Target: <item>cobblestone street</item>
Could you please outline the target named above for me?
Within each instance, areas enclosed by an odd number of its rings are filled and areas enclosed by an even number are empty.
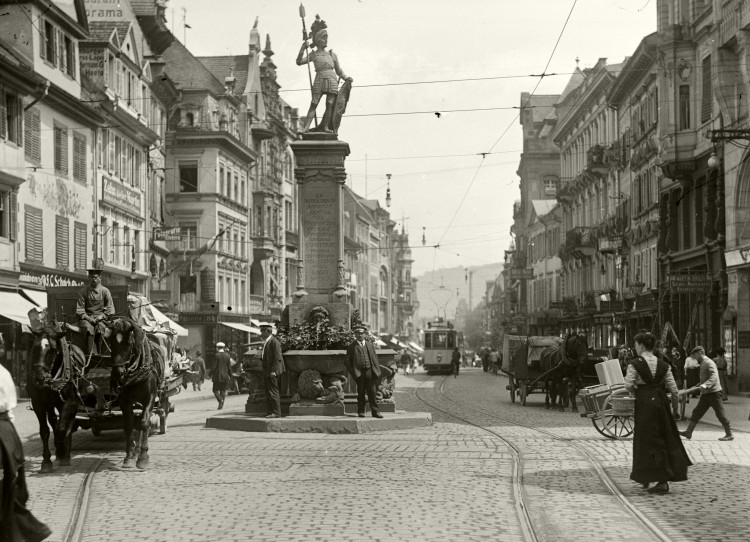
[[[151,468],[146,472],[118,468],[124,454],[121,433],[113,430],[95,438],[88,430],[75,433],[73,465],[47,475],[36,474],[41,460],[36,424],[30,412],[19,407],[17,425],[26,439],[32,510],[55,530],[52,540],[171,541],[318,540],[525,540],[513,494],[513,445],[522,461],[523,498],[538,540],[576,540],[583,531],[600,540],[656,540],[597,476],[591,460],[605,470],[625,499],[670,540],[743,540],[750,527],[746,512],[750,505],[750,435],[739,431],[734,442],[718,443],[719,430],[703,423],[686,447],[695,464],[686,483],[673,484],[669,496],[651,496],[628,480],[631,442],[604,440],[588,421],[572,413],[543,410],[543,395],[530,395],[527,407],[510,403],[504,378],[468,368],[457,379],[422,374],[398,376],[397,408],[426,412],[426,402],[442,410],[433,410],[433,427],[360,435],[246,433],[204,429],[205,418],[214,413],[215,401],[207,392],[182,391],[166,434],[151,437]],[[230,396],[224,409],[242,409],[245,396]]]

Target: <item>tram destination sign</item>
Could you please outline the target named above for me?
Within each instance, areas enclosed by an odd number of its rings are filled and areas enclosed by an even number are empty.
[[[534,278],[534,270],[531,268],[509,268],[509,280],[530,280]]]
[[[669,287],[672,293],[683,294],[688,294],[707,293],[711,290],[712,280],[710,274],[686,273],[669,273]]]

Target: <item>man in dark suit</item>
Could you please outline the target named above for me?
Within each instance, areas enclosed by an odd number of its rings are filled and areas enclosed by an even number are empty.
[[[376,353],[372,343],[365,339],[366,328],[362,325],[353,329],[356,339],[348,348],[345,363],[347,369],[354,379],[357,386],[357,393],[358,417],[365,417],[365,392],[367,394],[373,418],[383,418],[379,411],[376,400],[376,387],[379,381],[381,373]]]
[[[285,367],[280,343],[277,338],[273,335],[271,324],[263,324],[260,326],[263,343],[261,358],[264,377],[264,384],[267,403],[267,413],[266,418],[279,418],[281,414],[279,384],[282,375],[285,371]]]
[[[218,410],[223,409],[224,404],[226,397],[226,392],[228,384],[231,379],[230,370],[230,357],[225,351],[225,344],[221,342],[216,343],[217,352],[215,358],[215,362],[211,372],[213,388],[213,392],[218,402]]]

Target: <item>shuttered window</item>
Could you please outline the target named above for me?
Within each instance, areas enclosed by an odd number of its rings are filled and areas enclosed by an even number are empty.
[[[9,221],[9,226],[8,228],[9,232],[8,236],[10,241],[15,242],[17,239],[17,190],[13,190],[9,193],[8,202],[8,209],[7,214]]]
[[[41,162],[41,139],[40,114],[38,109],[33,108],[25,112],[25,125],[24,130],[25,138],[25,156],[28,161],[33,162],[37,164]]]
[[[23,128],[22,116],[23,106],[22,100],[18,95],[6,88],[0,87],[0,139],[5,139],[20,146],[23,142],[22,132]]]
[[[69,219],[65,217],[56,216],[55,234],[56,260],[56,264],[59,269],[68,269],[69,265]]]
[[[711,76],[712,67],[711,56],[707,56],[702,63],[702,87],[701,114],[701,123],[706,122],[710,120],[712,111],[712,102],[713,98],[712,91],[712,74]]]
[[[66,176],[68,175],[68,129],[59,125],[55,125],[54,130],[54,163],[55,173]]]
[[[43,231],[42,210],[37,208],[31,207],[27,205],[25,208],[25,219],[24,223],[25,233],[25,258],[27,262],[43,263]]]
[[[85,184],[87,180],[86,173],[86,156],[87,140],[84,134],[74,133],[73,140],[73,176],[74,180]]]
[[[6,103],[5,92],[4,88],[0,86],[0,139],[4,139],[6,136],[7,115],[6,110]]]
[[[87,268],[87,228],[85,224],[77,222],[75,222],[74,227],[74,266],[76,270],[83,270]]]

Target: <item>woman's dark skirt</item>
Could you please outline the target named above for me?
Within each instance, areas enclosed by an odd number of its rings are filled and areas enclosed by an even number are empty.
[[[663,388],[640,386],[636,392],[633,451],[633,465],[630,478],[639,483],[670,481],[674,482],[687,480],[687,469],[692,464],[682,443],[676,423],[670,411],[669,401]]]

